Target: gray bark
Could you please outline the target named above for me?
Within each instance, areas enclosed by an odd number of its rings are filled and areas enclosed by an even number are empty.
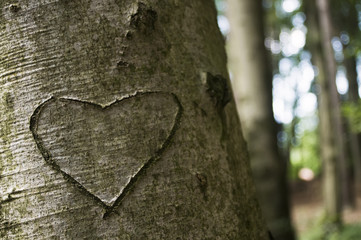
[[[325,230],[335,230],[332,228],[327,228],[329,223],[338,225],[341,221],[341,201],[339,173],[336,137],[335,131],[330,131],[333,127],[332,115],[331,108],[332,110],[331,98],[329,93],[330,89],[330,82],[327,78],[323,50],[321,40],[320,27],[317,8],[316,10],[315,0],[308,0],[303,2],[307,19],[308,34],[307,38],[308,45],[312,54],[312,62],[318,69],[317,83],[320,85],[319,104],[319,116],[320,122],[319,126],[320,136],[320,144],[321,156],[323,167],[322,177],[323,185],[323,197],[326,226]],[[326,236],[329,233],[325,233]]]
[[[358,85],[356,63],[356,48],[359,34],[358,23],[358,12],[355,5],[351,2],[336,2],[335,6],[337,7],[332,9],[336,15],[339,19],[336,24],[339,31],[345,30],[349,34],[350,40],[348,44],[344,48],[344,57],[345,55],[344,65],[346,68],[347,74],[347,78],[349,85],[349,89],[347,95],[348,101],[357,103],[360,97],[358,91]],[[349,124],[345,124],[348,128],[347,134],[348,132],[349,149],[352,162],[348,169],[350,173],[351,179],[354,185],[353,191],[352,206],[350,207],[356,207],[356,202],[357,190],[359,190],[361,185],[361,155],[360,151],[361,143],[361,134],[356,134],[351,131]],[[337,8],[338,4],[342,4],[344,8],[348,9],[347,13],[343,11],[341,12],[337,10],[340,8]]]
[[[0,239],[244,239],[250,240],[266,239],[267,235],[256,199],[246,150],[234,102],[230,97],[223,39],[217,27],[215,6],[210,0],[160,1],[110,0],[22,0],[15,4],[11,1],[5,0],[0,2]]]
[[[250,155],[252,170],[256,185],[257,194],[270,231],[274,234],[275,239],[284,239],[291,240],[295,238],[291,222],[287,180],[287,162],[280,154],[277,143],[277,125],[273,117],[272,104],[272,73],[270,63],[264,44],[263,10],[261,1],[228,0],[228,15],[231,27],[229,46],[230,65],[232,72],[234,89],[238,111],[242,124],[245,138],[249,144]]]
[[[354,45],[358,43],[354,42],[358,37],[359,30],[358,29],[358,12],[354,3],[347,1],[339,2],[341,1],[331,1],[331,13],[335,22],[333,24],[337,34],[342,34],[342,31],[346,31],[349,35],[350,39],[349,43],[344,48],[344,65],[347,71],[347,79],[349,83],[349,90],[347,94],[348,100],[358,100],[358,89],[356,65],[355,50]],[[345,155],[347,160],[346,165],[346,175],[344,179],[347,184],[345,186],[345,190],[343,194],[343,207],[348,208],[356,208],[356,190],[355,185],[357,176],[360,175],[360,163],[359,140],[357,139],[357,135],[352,133],[346,118],[342,118],[345,135]],[[339,11],[340,8],[347,9],[347,11]]]
[[[360,191],[361,187],[361,154],[360,150],[361,142],[361,134],[354,133],[350,130],[348,135],[349,137],[351,157],[352,157],[352,163],[351,168],[352,166],[354,185],[354,189],[356,193]],[[347,77],[349,85],[348,98],[349,102],[357,103],[360,99],[358,91],[358,86],[356,66],[356,56],[346,56],[345,61],[345,65],[347,73]],[[355,204],[356,207],[356,201]]]
[[[316,3],[318,10],[320,36],[323,56],[322,59],[323,73],[321,85],[320,113],[321,133],[321,141],[325,143],[321,147],[322,157],[324,165],[324,183],[323,188],[324,192],[325,218],[326,222],[336,226],[341,223],[342,207],[340,189],[345,190],[345,169],[344,140],[340,110],[339,97],[336,86],[336,64],[333,53],[333,49],[331,44],[332,32],[333,30],[331,20],[328,0],[317,0]]]

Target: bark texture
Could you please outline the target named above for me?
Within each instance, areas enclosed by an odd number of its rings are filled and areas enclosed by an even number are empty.
[[[351,171],[353,172],[354,190],[356,194],[361,190],[361,154],[360,150],[361,142],[361,133],[355,133],[350,129],[348,133],[349,141],[350,152],[352,160],[352,164],[349,166]],[[356,66],[356,56],[347,56],[346,52],[346,57],[344,63],[346,68],[347,74],[347,78],[349,86],[348,95],[348,101],[355,103],[359,101],[360,97],[358,91],[359,87],[358,84]],[[356,207],[356,201],[354,201],[354,207]]]
[[[329,15],[328,2],[320,0],[315,2],[319,11],[315,11],[315,3],[314,1],[306,1],[309,19],[308,24],[310,28],[310,32],[312,51],[314,55],[314,63],[319,69],[318,81],[321,92],[319,98],[320,131],[321,139],[321,156],[323,163],[323,193],[325,209],[325,222],[336,226],[341,223],[341,205],[340,182],[340,156],[343,147],[339,142],[342,138],[342,132],[340,135],[340,130],[341,124],[338,119],[342,117],[337,112],[339,109],[338,95],[335,82],[336,74],[336,64],[333,55],[333,50],[331,44],[331,29]],[[334,231],[330,227],[328,230]]]
[[[344,59],[344,63],[347,73],[347,79],[349,83],[349,89],[347,95],[347,100],[349,101],[358,100],[358,89],[356,65],[356,46],[358,45],[357,40],[359,38],[358,17],[358,12],[355,5],[352,1],[338,1],[330,0],[330,9],[333,20],[333,27],[335,28],[337,36],[347,33],[349,37],[349,42],[343,47]],[[360,173],[360,163],[359,140],[356,134],[352,133],[350,127],[346,118],[342,118],[344,130],[345,138],[346,174],[343,181],[346,181],[345,188],[343,192],[343,208],[356,208],[356,179]],[[341,98],[342,103],[346,100]],[[344,9],[341,12],[340,9]]]
[[[246,150],[228,80],[223,39],[217,27],[214,3],[210,0],[160,0],[156,1],[114,0],[28,0],[14,1],[2,0],[0,6],[0,239],[225,239],[238,239],[251,240],[268,239],[256,199]]]
[[[357,65],[356,61],[357,56],[356,47],[358,44],[357,42],[359,37],[358,18],[358,12],[355,6],[351,2],[347,2],[346,6],[348,10],[347,12],[341,12],[337,11],[335,14],[340,15],[337,27],[341,33],[341,29],[345,28],[350,37],[350,41],[344,48],[344,65],[346,69],[349,87],[347,95],[349,102],[357,103],[360,98],[358,90],[359,88],[357,73]],[[360,150],[361,144],[361,134],[357,134],[349,130],[348,135],[349,146],[352,163],[353,164],[349,164],[349,171],[353,173],[351,174],[354,185],[354,193],[361,190],[361,154]],[[356,207],[356,194],[354,194],[353,203],[353,207]],[[337,9],[331,8],[335,11]]]
[[[269,228],[275,237],[275,239],[285,239],[290,240],[294,239],[294,233],[291,223],[287,179],[286,162],[280,154],[277,143],[277,126],[273,116],[272,105],[272,75],[270,63],[264,44],[263,10],[261,1],[228,0],[228,15],[231,26],[229,55],[233,79],[232,79],[236,100],[238,110],[246,140],[249,144],[250,157],[253,175],[255,180],[258,197]]]

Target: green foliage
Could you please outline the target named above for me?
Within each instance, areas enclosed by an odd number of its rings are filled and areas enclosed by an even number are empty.
[[[359,240],[361,236],[361,224],[356,224],[352,225],[347,225],[339,235],[339,238],[335,238],[333,239],[348,240]]]
[[[357,103],[353,103],[347,102],[349,103],[344,103],[342,107],[342,113],[348,120],[351,127],[351,130],[355,133],[361,133],[361,100]]]
[[[290,155],[291,165],[290,172],[292,179],[298,178],[298,172],[303,168],[308,168],[313,171],[315,175],[319,175],[321,168],[321,163],[319,159],[319,143],[317,129],[311,131],[305,131],[301,137],[300,135],[299,144],[291,148]]]
[[[361,225],[359,222],[358,224],[354,224],[346,225],[341,229],[341,231],[336,232],[326,238],[324,236],[324,230],[322,226],[320,225],[315,226],[315,227],[306,233],[300,236],[300,240],[318,240],[322,239],[329,240],[359,240],[361,235]]]
[[[315,228],[303,235],[301,235],[299,239],[302,240],[318,240],[322,239],[323,232],[321,227],[319,226]]]

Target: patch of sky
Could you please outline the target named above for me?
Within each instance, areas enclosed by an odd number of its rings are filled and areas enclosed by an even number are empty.
[[[348,91],[348,86],[349,88],[348,81],[346,75],[346,71],[344,67],[338,67],[337,73],[336,76],[336,83],[338,92],[343,95],[347,93]]]
[[[343,45],[348,45],[350,41],[350,38],[347,32],[341,32],[340,36],[340,40]]]
[[[307,92],[309,93],[302,94],[299,98],[297,106],[295,112],[298,117],[303,118],[308,117],[314,115],[314,113],[317,108],[317,97],[315,94],[311,93]]]
[[[293,61],[289,58],[282,58],[279,62],[279,70],[280,74],[284,75],[284,76],[288,75],[291,71],[291,70],[294,65]]]
[[[290,123],[295,115],[300,118],[313,116],[317,108],[317,96],[313,93],[309,92],[313,80],[315,76],[315,71],[309,59],[311,54],[304,53],[304,59],[303,59],[296,65],[290,58],[282,58],[279,62],[279,70],[280,74],[275,75],[273,82],[273,94],[274,102],[273,104],[274,114],[277,121],[283,123]],[[296,106],[295,106],[296,100],[297,102]]]
[[[282,53],[285,57],[289,57],[291,56],[299,53],[305,45],[306,41],[306,34],[307,30],[304,25],[297,27],[296,27],[291,30],[289,29],[282,29],[279,38],[281,43]]]
[[[276,55],[281,53],[282,49],[282,47],[280,41],[272,39],[273,38],[267,37],[265,40],[264,45],[265,43],[266,48],[272,52],[272,54],[275,54]]]
[[[357,73],[358,77],[357,78],[359,87],[358,92],[359,92],[359,96],[361,96],[361,82],[360,78],[361,74],[361,57],[359,56],[358,56],[356,61],[357,63],[357,71],[358,75]]]
[[[217,0],[215,1],[216,5],[216,8],[220,14],[221,13],[223,16],[225,12],[226,12],[227,8],[227,2],[222,0]]]
[[[295,83],[291,77],[284,77],[279,74],[275,74],[273,81],[273,108],[274,114],[276,121],[287,124],[291,122],[293,118],[293,105],[296,100]]]
[[[292,25],[295,27],[301,27],[303,26],[306,19],[306,17],[304,13],[300,12],[296,14],[292,17]]]
[[[342,63],[344,59],[343,50],[343,45],[340,38],[339,37],[335,37],[331,39],[333,40],[331,41],[334,52],[334,54],[336,61]]]
[[[283,11],[287,13],[291,13],[295,11],[300,7],[300,3],[299,0],[283,0],[282,3],[282,7]]]
[[[218,25],[223,35],[227,36],[229,34],[230,30],[230,25],[228,19],[223,15],[218,15],[217,19]]]

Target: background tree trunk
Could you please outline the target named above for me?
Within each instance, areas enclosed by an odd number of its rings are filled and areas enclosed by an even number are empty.
[[[341,220],[341,204],[339,178],[339,170],[338,166],[336,137],[334,131],[330,131],[332,128],[332,115],[331,110],[332,106],[329,93],[330,87],[330,81],[328,81],[325,73],[326,69],[321,41],[320,28],[318,14],[315,1],[311,0],[304,1],[304,8],[307,18],[308,37],[307,41],[311,51],[313,64],[318,68],[317,82],[320,87],[319,102],[320,135],[321,156],[323,167],[322,177],[323,183],[323,197],[326,221],[329,221],[339,223]]]
[[[186,1],[85,0],[73,1],[63,0],[23,0],[17,4],[6,0],[0,2],[0,158],[0,239],[236,239],[259,240],[267,237],[254,192],[245,144],[243,140],[234,102],[230,97],[223,39],[216,25],[216,12],[212,0]]]
[[[330,0],[330,10],[333,17],[333,24],[336,31],[335,35],[339,35],[342,38],[348,35],[348,42],[343,40],[344,48],[343,47],[344,58],[343,65],[345,66],[347,74],[347,78],[349,85],[347,96],[341,99],[342,104],[348,101],[358,101],[358,89],[356,65],[356,48],[358,44],[356,41],[359,37],[358,18],[358,12],[353,2],[354,1],[338,1]],[[345,147],[346,165],[345,186],[346,188],[343,192],[343,207],[354,209],[356,206],[356,191],[355,184],[357,183],[356,179],[360,173],[360,163],[359,141],[356,134],[352,133],[351,129],[346,118],[342,118],[344,129],[346,146]]]
[[[340,12],[338,8],[332,10],[340,15],[340,21],[338,21],[339,25],[337,25],[340,33],[343,34],[342,29],[346,30],[346,31],[349,36],[349,41],[344,48],[344,57],[345,55],[344,63],[346,70],[349,87],[347,95],[349,102],[358,103],[360,98],[358,90],[359,90],[359,86],[357,78],[357,58],[357,53],[356,49],[358,45],[358,41],[360,34],[358,23],[358,12],[356,8],[352,3],[352,1],[343,2],[346,6],[347,11],[342,11]],[[350,146],[350,152],[352,160],[352,164],[350,164],[351,169],[349,170],[353,172],[354,190],[356,192],[355,196],[357,195],[357,191],[360,191],[361,187],[361,155],[360,151],[361,143],[361,134],[354,133],[350,130],[348,134]],[[338,6],[339,2],[337,2],[332,6]]]
[[[273,116],[272,101],[272,73],[270,64],[264,44],[264,34],[262,1],[257,1],[228,0],[228,15],[231,25],[229,54],[230,58],[230,65],[232,72],[234,89],[238,110],[247,142],[249,143],[249,148],[253,175],[256,183],[257,194],[269,228],[274,235],[276,239],[285,239],[289,240],[294,239],[294,232],[291,224],[287,180],[286,160],[282,158],[277,145],[277,126]]]
[[[361,134],[354,133],[350,129],[349,134],[350,149],[352,160],[352,165],[351,165],[354,177],[354,184],[355,184],[354,188],[357,194],[361,189],[361,155],[360,151],[361,143]],[[358,102],[360,98],[358,91],[358,86],[356,66],[356,56],[346,56],[345,61],[345,65],[347,73],[347,77],[349,86],[348,95],[348,101],[355,103],[359,103]]]
[[[343,134],[339,98],[336,86],[336,64],[333,53],[331,42],[333,28],[331,22],[329,4],[327,0],[317,0],[316,4],[318,8],[318,13],[320,28],[321,44],[323,52],[324,70],[325,75],[324,82],[320,83],[321,87],[320,110],[322,141],[329,142],[321,148],[324,164],[324,186],[325,218],[326,222],[338,226],[341,222],[341,202],[339,188],[346,190],[345,183],[345,163]],[[329,130],[334,128],[334,132]],[[340,181],[341,186],[338,185]]]

